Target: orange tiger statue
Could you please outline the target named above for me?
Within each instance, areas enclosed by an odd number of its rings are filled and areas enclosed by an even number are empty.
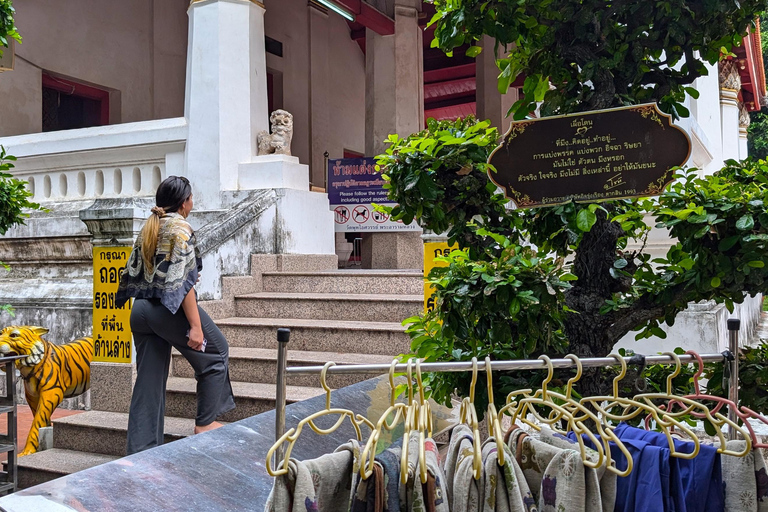
[[[26,357],[19,359],[15,362],[24,382],[25,396],[34,416],[24,449],[19,456],[35,453],[39,447],[39,429],[51,425],[51,417],[53,412],[65,398],[76,397],[90,388],[90,366],[94,353],[93,338],[81,338],[60,346],[44,340],[41,336],[48,332],[46,328],[31,326],[8,326],[0,332],[0,356],[8,356],[21,355]]]

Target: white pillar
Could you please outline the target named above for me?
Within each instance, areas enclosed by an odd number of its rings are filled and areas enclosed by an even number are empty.
[[[501,72],[496,64],[494,51],[495,41],[488,36],[483,36],[481,43],[483,50],[476,60],[476,111],[478,120],[490,120],[492,125],[498,129],[503,136],[512,121],[512,116],[506,117],[507,110],[519,99],[517,89],[510,88],[506,94],[500,94],[498,90],[498,76]]]
[[[749,156],[748,141],[748,129],[751,119],[745,105],[742,102],[739,107],[739,159],[743,160]]]
[[[250,162],[255,152],[258,131],[268,130],[268,107],[264,20],[264,5],[254,0],[193,0],[188,10],[189,18],[185,112],[189,127],[185,158],[185,169],[195,191],[196,203],[200,209],[215,209],[221,206],[221,191],[238,189],[238,163]]]
[[[719,76],[720,88],[721,126],[722,148],[722,154],[723,160],[734,159],[739,159],[740,154],[739,145],[739,115],[738,94],[741,88],[741,82],[736,63],[733,61],[725,61],[720,64]]]

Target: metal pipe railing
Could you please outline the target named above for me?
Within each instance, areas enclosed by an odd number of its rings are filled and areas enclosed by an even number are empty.
[[[327,374],[381,374],[388,373],[390,369],[390,364],[368,364],[364,365],[338,365],[328,368]],[[495,371],[532,370],[547,369],[547,364],[542,360],[527,360],[491,361],[491,369]],[[435,372],[463,372],[472,370],[472,363],[468,361],[456,362],[424,363],[420,365],[422,373]],[[603,367],[618,366],[619,364],[614,358],[608,357],[600,358],[586,358],[580,359],[583,367]],[[294,375],[304,375],[319,374],[323,366],[286,367],[287,374]],[[664,355],[645,356],[646,364],[674,364],[674,358]],[[554,368],[568,368],[576,366],[571,359],[552,359],[551,362]],[[702,359],[707,362],[723,361],[724,357],[722,354],[703,354]],[[697,361],[693,355],[678,355],[679,360],[685,365]],[[407,363],[400,363],[395,366],[395,373],[405,373],[407,369]],[[485,361],[477,361],[477,367],[479,371],[485,371]],[[632,357],[623,357],[629,366],[633,363]]]

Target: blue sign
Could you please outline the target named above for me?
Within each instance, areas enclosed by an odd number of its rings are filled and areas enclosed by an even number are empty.
[[[387,203],[387,192],[383,187],[385,182],[380,173],[376,171],[375,159],[371,157],[361,158],[329,159],[328,164],[328,190],[329,200],[331,205],[383,203]]]

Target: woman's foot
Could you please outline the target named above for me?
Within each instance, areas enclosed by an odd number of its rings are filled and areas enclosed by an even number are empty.
[[[205,426],[198,426],[196,425],[194,429],[194,434],[198,434],[204,432],[216,429],[223,426],[221,423],[215,421]]]

